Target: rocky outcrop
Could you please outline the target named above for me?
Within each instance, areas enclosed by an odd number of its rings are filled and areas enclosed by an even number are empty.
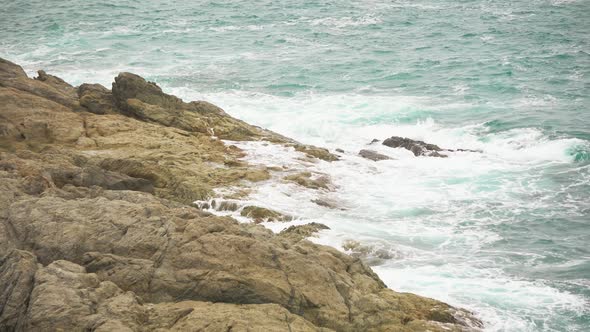
[[[436,145],[423,142],[423,141],[414,140],[397,136],[392,136],[392,137],[385,139],[382,144],[389,147],[396,148],[402,148],[406,149],[410,151],[416,156],[421,156],[440,157],[445,158],[449,156],[439,153],[444,150]]]
[[[359,156],[363,157],[363,158],[375,161],[387,160],[391,159],[391,158],[385,155],[381,154],[377,152],[376,151],[363,149],[359,151]]]
[[[246,206],[241,210],[240,215],[242,216],[251,218],[254,222],[258,223],[265,222],[290,221],[294,218],[291,216],[285,215],[279,212],[265,208],[256,206]]]
[[[43,73],[38,80],[28,79],[20,67],[2,59],[0,63],[0,330],[17,331],[91,330],[96,331],[217,331],[240,330],[266,331],[466,331],[480,323],[468,313],[432,299],[392,291],[359,259],[303,239],[310,230],[289,231],[279,236],[254,223],[242,224],[231,218],[214,216],[191,205],[194,200],[210,198],[213,188],[244,187],[268,178],[268,170],[242,162],[243,151],[226,145],[215,137],[253,140],[266,139],[285,144],[296,144],[275,134],[236,120],[212,105],[200,102],[186,103],[162,92],[160,88],[132,74],[120,74],[111,91],[95,86],[79,87],[74,96],[64,82]]]
[[[436,157],[447,158],[448,155],[440,153],[445,151],[448,152],[472,152],[481,153],[481,150],[463,149],[443,149],[438,146],[434,144],[425,143],[425,142],[397,136],[393,136],[385,140],[384,140],[382,144],[393,148],[402,148],[406,149],[410,151],[416,156],[423,156]],[[378,142],[375,138],[370,144]]]
[[[279,235],[292,241],[297,242],[310,237],[321,230],[330,229],[329,227],[325,225],[320,223],[314,222],[302,225],[297,225],[291,226],[281,231]]]

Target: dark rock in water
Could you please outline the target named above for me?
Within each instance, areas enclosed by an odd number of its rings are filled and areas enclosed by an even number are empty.
[[[376,152],[372,150],[366,150],[364,149],[359,152],[359,156],[368,159],[375,161],[386,160],[391,159],[391,158],[387,156]]]
[[[437,145],[426,143],[424,142],[396,136],[393,136],[385,140],[384,140],[382,144],[393,148],[404,148],[412,152],[416,156],[423,156],[440,157],[445,158],[449,156],[439,153],[442,149]]]
[[[468,152],[481,153],[484,151],[480,150],[464,149],[445,149],[445,151],[454,152]]]
[[[330,229],[329,227],[325,225],[320,223],[312,222],[312,223],[301,225],[297,225],[291,226],[285,229],[279,233],[282,237],[288,238],[295,242],[296,242],[311,236],[321,230]]]
[[[326,207],[331,209],[335,209],[337,208],[337,204],[336,203],[329,200],[323,199],[315,199],[310,201],[320,206]]]
[[[285,215],[279,212],[272,210],[256,206],[245,206],[241,212],[241,216],[248,217],[253,219],[255,223],[268,222],[287,222],[293,220],[292,216]]]
[[[381,140],[375,139],[374,139],[368,144],[373,144],[378,142]]]
[[[344,150],[339,148],[338,147],[335,151],[340,153],[344,153]]]

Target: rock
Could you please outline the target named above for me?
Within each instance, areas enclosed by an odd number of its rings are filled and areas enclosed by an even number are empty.
[[[368,144],[370,145],[376,143],[380,141],[379,139],[374,139]]]
[[[268,170],[238,161],[244,154],[205,133],[191,129],[204,123],[222,137],[275,140],[288,144],[295,144],[280,136],[229,117],[211,105],[186,103],[162,93],[158,87],[138,77],[122,75],[113,94],[114,109],[103,114],[80,111],[79,100],[74,100],[60,81],[45,74],[38,80],[29,79],[18,65],[2,60],[0,67],[0,325],[8,330],[25,331],[87,330],[92,331],[158,331],[198,329],[208,330],[311,331],[469,331],[480,324],[471,314],[435,300],[390,290],[362,260],[300,238],[309,232],[304,228],[277,235],[255,223],[240,223],[229,217],[214,216],[190,206],[194,201],[208,199],[214,188],[235,188],[236,197],[247,195],[249,182],[268,178]],[[296,177],[303,185],[328,187],[328,181],[309,173]],[[269,212],[253,207],[246,215],[260,213],[267,218]]]
[[[367,264],[373,266],[379,265],[385,263],[383,262],[394,257],[389,250],[387,250],[384,248],[377,248],[372,245],[365,245],[356,240],[346,239],[342,244],[342,248],[349,254],[353,257],[361,259]]]
[[[66,87],[70,85],[60,80],[59,81],[53,76],[47,75],[43,72],[39,74],[41,79],[35,80],[29,79],[23,69],[19,66],[9,61],[0,58],[0,87],[11,88],[29,93],[36,96],[55,102],[67,107],[75,109],[79,107],[78,97]]]
[[[75,101],[78,97],[76,88],[75,88],[60,78],[52,75],[47,74],[44,70],[38,70],[38,76],[33,79],[41,81],[52,87],[56,90],[68,97],[68,99]]]
[[[341,153],[342,153],[346,152],[342,149],[338,148],[334,151]]]
[[[337,161],[339,158],[335,155],[329,152],[327,149],[304,145],[297,144],[294,147],[296,151],[302,152],[310,156],[320,159],[331,162],[332,161]]]
[[[227,201],[221,201],[216,208],[219,211],[235,211],[239,209],[239,205],[235,202]]]
[[[110,90],[99,84],[82,84],[77,91],[80,101],[80,105],[90,112],[96,114],[104,114],[117,112],[113,96]]]
[[[28,306],[28,300],[34,284],[34,276],[37,269],[37,264],[36,257],[29,252],[18,250],[10,250],[4,256],[0,255],[0,330],[5,331],[16,331],[23,330],[26,321],[25,316]]]
[[[312,172],[302,172],[294,174],[284,177],[284,180],[296,183],[304,187],[312,189],[330,189],[331,181],[327,175],[323,175],[312,177]]]
[[[281,231],[279,235],[283,237],[288,238],[292,241],[297,242],[313,235],[321,230],[330,229],[329,227],[325,225],[320,223],[313,222],[307,224],[301,225],[291,226]]]
[[[393,136],[383,141],[383,145],[394,148],[404,148],[412,152],[416,156],[423,156],[440,157],[445,158],[448,156],[440,153],[439,152],[444,150],[436,145],[430,144],[424,142],[396,136]]]
[[[375,161],[386,160],[392,159],[391,158],[385,155],[376,152],[372,150],[368,150],[364,149],[359,151],[359,156],[360,156],[367,159]]]
[[[84,187],[98,186],[110,190],[128,190],[141,191],[150,193],[154,193],[154,187],[151,181],[141,178],[135,178],[122,174],[103,170],[96,166],[85,167],[87,168],[75,169],[59,169],[49,170],[52,180],[58,187],[62,187],[67,184]]]
[[[335,202],[329,199],[321,199],[317,198],[319,199],[314,199],[310,201],[320,206],[326,207],[332,209],[336,209],[338,208],[338,204]]]
[[[255,223],[267,222],[284,221],[292,221],[293,217],[286,215],[280,213],[269,209],[255,206],[246,206],[241,210],[240,215],[245,217],[252,218]]]

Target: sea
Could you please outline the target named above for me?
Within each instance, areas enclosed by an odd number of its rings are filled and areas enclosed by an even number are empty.
[[[260,143],[237,143],[248,152],[248,162],[308,170],[331,177],[333,190],[308,190],[275,178],[259,185],[248,200],[298,217],[293,223],[322,222],[330,227],[311,240],[343,249],[353,241],[363,248],[374,271],[392,289],[432,297],[474,312],[485,324],[485,331],[590,331],[590,0],[374,0],[208,1],[130,0],[110,1],[0,0],[0,56],[19,64],[33,77],[39,68],[77,85],[88,82],[109,86],[119,71],[138,73],[185,100],[206,100],[218,105],[233,116],[293,138],[303,143],[342,150],[340,162],[309,162],[288,148]],[[416,157],[410,151],[368,143],[394,135],[434,143],[444,148],[482,150],[478,152],[450,152],[448,158]],[[393,159],[376,162],[358,157],[359,149],[372,149]],[[332,209],[311,202],[317,199],[331,200],[338,208]],[[277,231],[282,225],[268,224]]]

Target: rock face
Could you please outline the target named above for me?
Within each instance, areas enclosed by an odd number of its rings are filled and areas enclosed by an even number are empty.
[[[424,142],[401,137],[397,136],[393,136],[383,141],[383,145],[394,148],[404,148],[412,152],[416,156],[423,156],[440,157],[445,158],[448,156],[438,152],[444,151],[438,146],[433,144],[429,144]]]
[[[238,159],[244,154],[211,136],[249,140],[265,139],[287,145],[296,143],[281,136],[234,119],[220,109],[205,102],[186,103],[135,75],[123,73],[116,78],[112,92],[97,85],[74,88],[45,72],[37,80],[29,79],[20,66],[0,59],[0,331],[230,331],[468,331],[481,324],[468,313],[432,299],[391,291],[361,260],[304,239],[303,230],[277,235],[257,224],[241,224],[231,218],[213,216],[190,205],[193,200],[208,198],[213,188],[244,185],[269,177],[266,169],[253,167]],[[331,159],[312,146],[304,151]]]

